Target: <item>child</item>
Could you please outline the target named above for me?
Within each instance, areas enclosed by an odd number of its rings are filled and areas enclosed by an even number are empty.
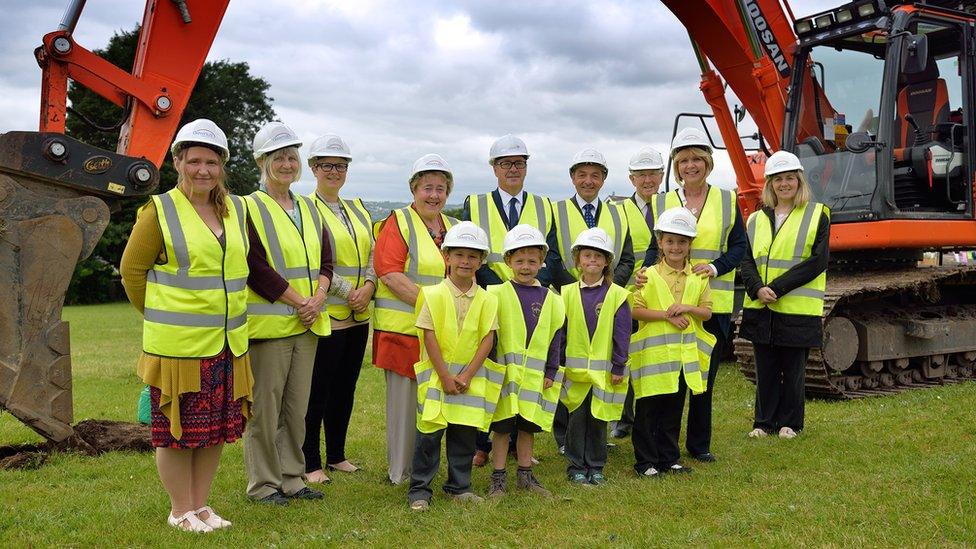
[[[655,230],[660,255],[656,264],[646,271],[648,280],[646,285],[634,295],[634,318],[639,321],[639,330],[631,337],[631,377],[635,398],[635,422],[633,433],[636,472],[643,477],[656,477],[665,473],[690,473],[691,469],[678,464],[679,450],[678,444],[686,387],[697,394],[705,391],[707,385],[709,357],[716,338],[702,328],[702,322],[711,318],[711,297],[707,279],[693,274],[689,261],[690,244],[697,233],[695,216],[686,208],[678,207],[664,211],[656,221]]]
[[[490,247],[485,232],[471,222],[461,222],[448,229],[441,246],[448,268],[448,278],[439,284],[423,288],[417,302],[420,308],[416,324],[421,338],[421,359],[415,366],[418,389],[417,431],[408,498],[410,508],[417,511],[427,510],[432,496],[431,483],[439,467],[442,437],[447,433],[448,480],[442,488],[456,500],[478,502],[484,499],[471,492],[470,479],[477,431],[487,431],[499,396],[504,370],[487,357],[494,343],[494,333],[498,327],[496,298],[475,284],[475,273],[485,260]]]
[[[489,286],[488,291],[499,299],[499,327],[496,353],[499,361],[506,369],[501,395],[491,424],[493,472],[488,492],[488,497],[502,497],[507,487],[506,462],[511,434],[517,431],[516,445],[518,469],[516,486],[544,496],[551,495],[532,474],[532,462],[534,433],[551,430],[563,376],[559,363],[565,318],[564,305],[558,294],[542,286],[535,277],[543,265],[548,248],[545,238],[539,230],[529,225],[521,224],[508,231],[504,241],[504,262],[513,272],[513,278],[502,284]]]
[[[602,471],[607,459],[607,422],[620,419],[628,387],[627,371],[628,349],[631,330],[631,312],[626,289],[611,282],[611,264],[613,257],[613,242],[603,229],[592,228],[580,232],[571,249],[574,261],[581,269],[580,281],[561,287],[567,317],[565,362],[566,370],[561,399],[570,413],[567,426],[565,452],[568,462],[567,475],[571,483],[599,485],[607,481]]]

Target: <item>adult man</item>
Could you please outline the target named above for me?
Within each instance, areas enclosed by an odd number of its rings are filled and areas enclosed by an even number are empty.
[[[559,256],[547,260],[554,285],[558,287],[575,282],[579,278],[580,268],[574,264],[571,249],[576,237],[587,228],[599,227],[605,230],[615,244],[611,268],[614,283],[626,287],[633,273],[635,259],[626,217],[619,207],[603,203],[599,200],[599,192],[606,180],[608,170],[604,156],[596,149],[584,149],[575,155],[569,171],[576,191],[574,197],[552,204],[556,228],[554,237],[549,240],[550,252],[557,250]],[[553,434],[559,448],[564,447],[568,411],[561,403],[557,408],[553,428]]]
[[[480,267],[476,274],[477,283],[483,287],[502,283],[512,278],[512,270],[504,261],[503,255],[504,239],[509,230],[519,224],[527,224],[539,229],[545,236],[554,231],[553,216],[549,199],[524,191],[524,183],[527,172],[529,154],[523,140],[510,133],[496,140],[490,148],[488,161],[497,180],[497,188],[490,193],[468,196],[464,202],[461,219],[475,222],[488,236],[490,250],[486,263]],[[483,432],[478,438],[474,464],[479,467],[485,464],[491,448],[491,441]],[[548,286],[551,281],[550,270],[544,265],[536,277],[542,286]],[[550,249],[546,260],[555,256],[556,252]]]
[[[642,268],[652,266],[657,257],[657,244],[653,236],[654,219],[653,198],[657,193],[663,179],[664,169],[664,161],[661,153],[651,147],[643,147],[629,160],[629,178],[635,189],[633,195],[619,205],[626,216],[634,250],[637,255],[634,266],[633,275]],[[630,434],[633,424],[633,389],[628,391],[623,414],[620,420],[613,424],[612,437],[617,438],[624,438]],[[633,290],[634,277],[632,275],[627,288]]]

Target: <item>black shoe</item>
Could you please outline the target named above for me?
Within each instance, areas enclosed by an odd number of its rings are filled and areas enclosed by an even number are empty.
[[[253,502],[271,505],[285,506],[289,505],[288,499],[281,491],[276,491],[269,495],[262,498],[252,499]]]
[[[618,426],[611,431],[611,436],[616,439],[621,439],[625,438],[629,436],[631,432],[630,426]]]
[[[691,457],[697,461],[707,463],[711,463],[716,461],[716,457],[710,452],[707,452],[699,454],[693,454]]]
[[[324,499],[324,493],[310,488],[309,489],[307,486],[292,494],[287,495],[287,498],[292,499],[317,500]]]
[[[694,472],[691,468],[683,466],[679,464],[675,463],[669,467],[660,470],[661,474],[688,474]]]

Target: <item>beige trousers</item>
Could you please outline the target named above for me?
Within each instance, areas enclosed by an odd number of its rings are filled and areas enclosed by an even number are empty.
[[[385,369],[386,387],[386,422],[388,473],[390,481],[395,484],[409,481],[416,438],[417,381]]]
[[[244,450],[245,466],[248,478],[247,494],[250,498],[260,499],[280,490],[287,495],[293,494],[305,487],[304,477],[305,467],[302,445],[305,437],[305,419],[318,337],[310,332],[294,336],[270,340],[251,340],[250,353],[254,382],[252,415],[247,424],[244,436]]]

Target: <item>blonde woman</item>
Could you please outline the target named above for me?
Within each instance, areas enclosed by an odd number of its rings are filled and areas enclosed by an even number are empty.
[[[829,255],[829,210],[824,205],[811,201],[811,193],[798,158],[790,152],[780,151],[768,158],[765,167],[765,184],[762,195],[764,207],[751,215],[747,223],[748,252],[741,266],[742,277],[747,293],[739,335],[753,343],[757,375],[754,425],[749,437],[762,437],[776,433],[782,438],[793,438],[804,428],[804,374],[809,348],[822,346],[822,325],[823,301]]]
[[[248,240],[243,199],[227,194],[224,167],[229,155],[226,136],[211,120],[199,119],[181,127],[171,148],[178,177],[176,188],[155,197],[140,210],[121,260],[120,270],[128,299],[143,315],[143,352],[138,363],[138,374],[151,388],[151,430],[159,477],[170,498],[169,524],[184,531],[207,532],[232,525],[207,505],[223,445],[241,437],[252,400],[252,381],[248,347],[245,285],[249,275],[247,260]]]

